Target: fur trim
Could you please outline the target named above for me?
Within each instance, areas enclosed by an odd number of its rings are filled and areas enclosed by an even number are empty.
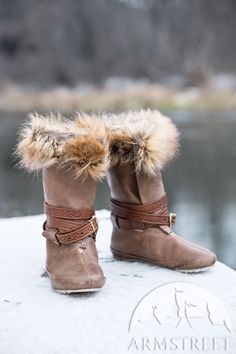
[[[20,159],[20,165],[28,171],[32,171],[53,166],[74,170],[77,177],[82,176],[90,176],[95,179],[103,177],[108,167],[109,149],[107,139],[107,134],[105,126],[101,119],[85,114],[79,114],[72,120],[66,120],[60,116],[50,115],[45,117],[38,114],[31,114],[28,121],[20,132],[20,138],[16,152]]]
[[[142,168],[148,175],[154,175],[157,170],[161,170],[176,154],[179,146],[179,134],[177,129],[171,120],[163,115],[159,111],[141,110],[115,115],[105,116],[104,120],[109,130],[110,142],[111,166],[115,165],[119,162],[122,164],[129,162],[134,162],[136,167],[136,172],[139,172]]]

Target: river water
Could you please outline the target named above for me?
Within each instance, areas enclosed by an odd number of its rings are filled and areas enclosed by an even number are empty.
[[[219,260],[236,269],[236,113],[207,113],[171,112],[170,115],[178,126],[181,132],[181,142],[182,146],[180,155],[164,172],[164,179],[169,201],[170,211],[177,213],[177,222],[174,230],[190,241],[194,241],[215,251]],[[42,213],[43,196],[40,175],[32,177],[25,174],[17,169],[12,154],[16,140],[16,132],[24,119],[25,115],[0,113],[0,217],[9,217]],[[99,186],[95,208],[100,209],[109,207],[109,192],[105,182]]]

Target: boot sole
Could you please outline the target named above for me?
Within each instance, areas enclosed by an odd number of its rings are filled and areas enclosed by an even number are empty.
[[[182,273],[198,273],[207,271],[213,267],[214,267],[215,264],[213,264],[213,265],[201,268],[193,269],[188,270],[174,269],[175,270]]]
[[[52,289],[56,292],[60,294],[65,294],[80,293],[84,293],[97,292],[101,290],[101,288],[90,288],[86,289],[80,289],[70,290],[68,289],[66,290]]]
[[[193,269],[182,269],[172,268],[159,264],[159,263],[152,260],[141,257],[135,256],[136,255],[131,255],[121,252],[118,251],[111,247],[110,248],[112,253],[115,258],[121,260],[134,261],[138,261],[142,262],[151,263],[159,266],[163,268],[169,269],[183,273],[198,273],[206,271],[212,268],[215,264],[215,263],[210,266],[205,267],[201,268]]]
[[[54,291],[60,294],[64,294],[79,293],[84,293],[97,292],[101,290],[102,288],[102,287],[100,288],[92,288],[76,289],[57,289],[53,288]],[[45,271],[48,277],[50,278],[49,274],[50,272],[46,269]]]

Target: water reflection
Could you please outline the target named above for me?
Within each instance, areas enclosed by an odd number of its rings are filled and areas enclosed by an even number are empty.
[[[174,230],[188,239],[199,243],[204,246],[209,247],[216,252],[220,260],[236,269],[236,259],[235,255],[236,243],[236,231],[234,231],[236,212],[236,181],[235,177],[236,171],[235,159],[236,155],[236,118],[234,113],[220,114],[174,113],[170,114],[181,130],[182,140],[182,146],[181,153],[178,159],[165,170],[164,177],[166,188],[169,198],[170,209],[177,214],[177,223]],[[0,152],[1,156],[0,165],[0,217],[6,217],[42,213],[43,196],[40,175],[32,177],[26,175],[14,168],[14,162],[9,157],[15,144],[16,132],[24,117],[3,114],[0,120]],[[105,182],[99,186],[95,205],[96,209],[109,208],[109,192]]]

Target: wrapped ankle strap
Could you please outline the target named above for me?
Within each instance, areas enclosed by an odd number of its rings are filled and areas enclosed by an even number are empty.
[[[113,225],[118,228],[124,229],[128,229],[143,230],[147,228],[160,226],[165,225],[170,226],[174,224],[176,220],[176,214],[170,213],[168,211],[167,198],[165,194],[161,199],[153,203],[137,205],[133,204],[122,203],[117,201],[113,199],[111,201],[111,207],[112,211],[111,218]]]
[[[90,236],[95,238],[98,228],[97,222],[94,209],[77,210],[73,209],[57,207],[49,205],[45,202],[44,208],[47,218],[43,225],[43,231],[42,235],[49,240],[59,245],[62,244],[69,244],[83,240],[85,238]]]

